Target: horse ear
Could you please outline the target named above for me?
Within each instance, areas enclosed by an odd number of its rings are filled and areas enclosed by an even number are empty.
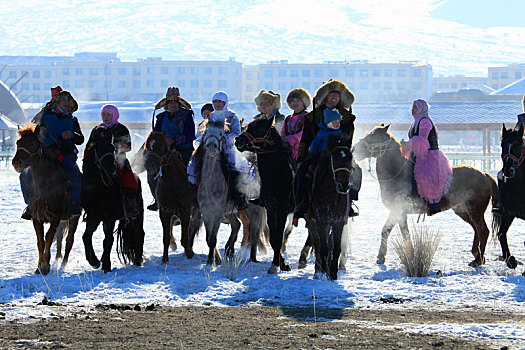
[[[391,125],[391,123],[390,123],[384,127],[384,129],[385,133],[389,131],[388,130]]]
[[[503,134],[507,132],[507,130],[504,123],[502,123],[502,132]]]

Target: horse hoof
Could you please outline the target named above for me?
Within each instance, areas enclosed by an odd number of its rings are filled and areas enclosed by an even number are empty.
[[[376,263],[380,265],[383,265],[385,262],[385,258],[382,258],[378,257]]]
[[[108,269],[103,269],[104,273],[105,274],[110,272],[113,270],[110,268]]]
[[[301,260],[298,264],[298,268],[301,269],[303,269],[307,267],[307,263],[305,262],[301,262]]]
[[[187,259],[192,259],[194,256],[195,255],[193,251],[191,250],[187,251],[186,250],[186,254],[185,252]]]
[[[338,270],[345,271],[346,271],[346,268],[344,264],[340,264],[342,265],[339,265]]]
[[[63,270],[66,266],[68,261],[67,260],[63,260],[61,264],[61,269]]]
[[[468,264],[471,267],[476,268],[482,265],[476,260],[474,260]]]
[[[175,241],[170,241],[170,242],[169,246],[171,251],[176,251],[177,249],[177,245]]]
[[[89,261],[90,266],[94,269],[99,269],[101,264],[99,260],[97,259],[93,259],[95,260]]]
[[[522,274],[522,276],[524,276],[525,278],[525,270]]]
[[[272,264],[273,265],[269,268],[268,273],[269,274],[278,274],[280,270],[280,267]]]
[[[285,272],[291,271],[291,267],[290,266],[286,264],[282,264],[280,268],[281,268],[281,271],[287,271]]]
[[[36,269],[35,273],[38,274],[43,275],[47,275],[50,271],[50,267],[40,268],[40,267]]]
[[[260,262],[254,257],[252,258],[251,256],[250,261],[251,262],[256,263]]]
[[[507,266],[512,269],[514,269],[516,268],[518,264],[514,256],[510,256],[506,261]]]

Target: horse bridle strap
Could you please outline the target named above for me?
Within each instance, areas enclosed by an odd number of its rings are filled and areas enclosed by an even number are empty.
[[[522,164],[525,159],[525,148],[522,148],[522,150],[519,158],[514,155],[510,152],[510,144],[509,146],[509,150],[507,154],[502,155],[502,160],[504,161],[508,158],[509,158],[516,162],[518,167]]]
[[[369,152],[371,157],[374,157],[378,158],[384,155],[388,149],[388,145],[392,142],[393,138],[389,138],[387,141],[378,143],[371,143],[367,142],[364,138],[362,141],[366,146]],[[377,154],[374,153],[377,152]]]
[[[33,157],[37,155],[40,159],[41,157],[43,152],[43,148],[42,145],[39,145],[38,149],[34,152],[30,152],[27,148],[23,147],[17,147],[17,151],[22,151],[28,154],[29,156],[29,161],[31,162]]]
[[[268,146],[272,146],[276,144],[276,141],[270,138],[271,134],[271,128],[269,128],[265,135],[262,137],[254,137],[247,131],[243,132],[243,133],[248,140],[248,141],[251,145],[252,148],[256,150],[265,150]],[[257,144],[261,143],[261,145],[260,146]]]

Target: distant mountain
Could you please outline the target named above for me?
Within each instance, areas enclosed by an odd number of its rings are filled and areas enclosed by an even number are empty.
[[[459,23],[453,19],[463,16],[444,16],[455,8],[446,6],[451,0],[425,0],[404,2],[387,0],[355,1],[274,0],[190,1],[170,0],[147,2],[137,0],[75,1],[50,2],[45,0],[1,2],[0,7],[0,25],[3,33],[0,37],[1,55],[71,55],[76,52],[89,51],[117,52],[123,60],[151,57],[181,60],[226,60],[231,57],[246,64],[264,63],[269,60],[286,59],[290,62],[320,62],[328,60],[344,60],[367,59],[371,62],[396,62],[400,60],[425,60],[434,66],[435,73],[477,75],[486,75],[488,66],[501,65],[524,61],[525,43],[525,27],[501,27],[505,20],[505,2],[499,2],[493,12],[499,26],[479,26],[475,21]],[[459,8],[466,12],[486,11],[488,0],[476,0],[476,4],[485,4],[484,7]]]

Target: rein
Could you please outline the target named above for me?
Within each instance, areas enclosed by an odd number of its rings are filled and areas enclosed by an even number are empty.
[[[349,177],[353,171],[348,168],[349,167],[344,167],[334,168],[333,159],[333,155],[334,154],[330,153],[330,166],[331,174],[335,184],[336,184],[336,190],[338,194],[348,194],[350,189],[349,185],[346,190],[342,191],[339,189],[340,185],[336,179],[336,173],[339,172],[345,172],[349,174]],[[350,148],[345,146],[338,146],[333,149],[335,150],[340,149],[342,149],[347,150],[350,155],[351,153]]]
[[[273,146],[276,145],[276,141],[271,138],[271,129],[270,127],[263,137],[255,137],[251,135],[248,131],[244,131],[242,134],[246,137],[252,148],[258,153],[271,153],[277,150],[269,150],[265,149],[269,146]]]
[[[17,151],[22,151],[28,154],[29,156],[29,163],[31,163],[34,156],[38,156],[38,158],[37,159],[42,157],[43,149],[42,144],[40,144],[38,148],[35,152],[30,152],[27,148],[23,147],[17,147]]]
[[[525,159],[525,148],[522,147],[522,150],[519,158],[514,155],[510,152],[511,150],[511,145],[509,145],[509,149],[507,154],[502,155],[502,159],[504,163],[508,158],[512,159],[512,160],[517,163],[517,167],[520,167],[523,162]]]
[[[395,148],[389,148],[388,145],[394,140],[390,137],[387,141],[380,143],[370,143],[363,139],[361,140],[366,146],[370,154],[368,164],[368,168],[367,170],[371,177],[379,181],[378,177],[374,176],[371,170],[371,160],[373,157],[378,158],[382,157],[388,150],[395,150]],[[389,178],[382,179],[381,181],[385,181],[390,182],[396,181],[399,176],[410,161],[411,160],[406,160],[403,165],[395,175]],[[374,152],[379,152],[375,155]]]
[[[100,172],[105,176],[101,176],[101,179],[103,183],[106,187],[110,187],[114,183],[110,182],[109,183],[106,181],[106,177],[110,181],[111,177],[107,172],[105,168],[102,167],[102,160],[106,157],[113,157],[114,160],[114,154],[110,152],[105,153],[102,157],[99,157],[96,148],[94,148],[95,163]]]

